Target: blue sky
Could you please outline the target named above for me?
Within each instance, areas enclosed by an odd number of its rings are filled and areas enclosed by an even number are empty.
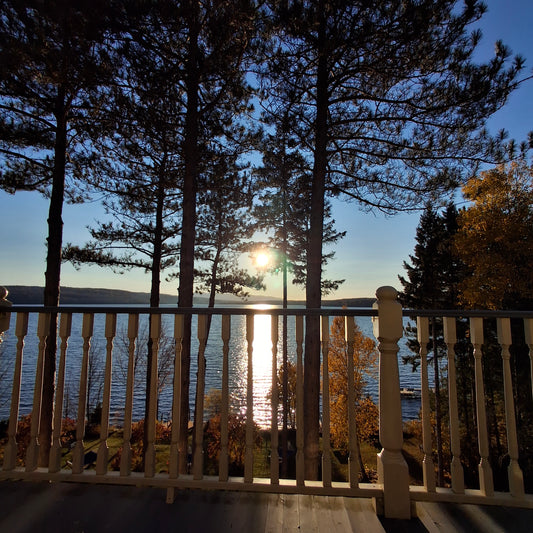
[[[330,263],[325,274],[330,279],[346,279],[345,283],[331,297],[354,297],[373,296],[380,285],[392,285],[399,288],[398,275],[404,273],[402,265],[414,248],[414,237],[420,213],[400,214],[393,217],[361,212],[356,204],[336,202],[332,207],[337,229],[347,231],[346,237],[335,246],[336,256]],[[0,285],[44,285],[45,264],[48,202],[36,192],[20,192],[12,196],[0,190],[0,210],[2,217],[0,228]],[[525,76],[533,71],[533,2],[529,0],[488,0],[487,4],[489,9],[482,22],[483,38],[480,48],[480,59],[492,57],[495,41],[500,39],[511,48],[513,53],[519,53],[526,58]],[[110,270],[92,266],[77,271],[69,263],[62,267],[62,285],[76,287],[96,287],[148,292],[150,285],[149,275],[133,270],[123,275],[113,274]],[[490,119],[489,128],[493,133],[503,128],[518,141],[525,140],[528,131],[533,130],[533,80],[529,80],[511,96],[506,106]],[[72,206],[66,205],[64,209],[64,241],[82,244],[90,238],[85,227],[101,216],[99,203]],[[267,295],[281,296],[281,277],[267,277]],[[177,294],[177,282],[162,283],[161,293]],[[290,287],[289,298],[302,299],[306,296],[303,289]]]

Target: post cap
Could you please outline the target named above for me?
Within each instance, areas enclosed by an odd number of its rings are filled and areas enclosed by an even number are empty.
[[[402,308],[398,298],[398,292],[393,286],[382,286],[377,289],[376,293],[377,301],[373,304],[373,308],[378,310],[378,316],[373,318],[373,329],[374,335],[377,339],[388,338],[395,342],[403,335]]]
[[[383,287],[379,287],[376,291],[376,296],[378,300],[393,300],[393,301],[397,300],[398,296],[398,292],[394,287],[390,286],[381,286]]]

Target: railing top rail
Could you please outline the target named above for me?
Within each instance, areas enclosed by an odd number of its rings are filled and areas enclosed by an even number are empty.
[[[216,307],[212,308],[204,307],[183,308],[173,307],[121,306],[91,305],[65,305],[57,307],[49,307],[38,305],[13,305],[9,310],[13,312],[46,313],[86,313],[103,314],[107,313],[126,314],[173,314],[196,315],[248,315],[305,316],[368,316],[373,317],[378,315],[377,309],[369,308],[345,308],[341,307],[307,308],[253,307],[253,304],[248,307]],[[533,310],[461,310],[439,309],[403,309],[402,313],[404,317],[448,317],[467,318],[471,317],[490,318],[533,318]]]
[[[533,318],[533,310],[465,310],[433,309],[402,309],[403,316],[408,317],[448,317],[467,318],[471,317],[486,318]]]
[[[291,308],[285,309],[278,307],[216,307],[212,308],[204,307],[183,308],[169,307],[118,306],[92,305],[88,306],[68,305],[56,307],[49,307],[37,305],[14,305],[9,309],[13,312],[44,313],[87,313],[102,314],[106,313],[127,314],[161,314],[208,315],[252,315],[261,314],[265,315],[288,316],[377,316],[377,310],[370,308],[345,308],[341,307],[331,308],[315,308],[311,309],[301,308]]]

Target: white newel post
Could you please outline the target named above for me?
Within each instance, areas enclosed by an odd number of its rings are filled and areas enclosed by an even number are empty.
[[[403,438],[399,373],[397,356],[398,352],[398,342],[403,333],[402,308],[397,298],[398,292],[392,287],[385,286],[379,288],[376,292],[377,300],[372,307],[378,310],[378,316],[373,318],[373,325],[374,335],[378,341],[379,359],[379,432],[382,449],[377,458],[378,480],[383,486],[384,496],[384,515],[388,518],[409,519],[411,515],[410,504],[408,467],[402,454]]]

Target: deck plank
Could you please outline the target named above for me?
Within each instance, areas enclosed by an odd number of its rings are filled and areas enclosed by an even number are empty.
[[[197,533],[220,533],[240,531],[254,533],[268,532],[337,533],[361,532],[370,533],[431,533],[452,532],[465,533],[513,531],[513,533],[530,533],[533,521],[533,510],[504,507],[430,502],[416,503],[418,518],[407,520],[386,519],[375,516],[370,500],[344,497],[199,490],[177,490],[174,504],[165,503],[165,489],[144,487],[67,483],[52,483],[21,481],[0,481],[0,531],[14,533],[64,533],[80,532],[97,533],[129,531],[153,533],[173,531]]]
[[[504,533],[511,530],[515,532],[530,531],[533,520],[533,509],[519,509],[494,506],[481,506],[469,504],[459,504],[428,502],[416,502],[417,514],[428,531],[432,532],[457,533],[487,532],[496,533]]]
[[[299,523],[299,530],[303,532],[315,533],[319,533],[324,530],[319,529],[319,526],[317,520],[314,503],[314,497],[310,495],[297,495]]]
[[[347,515],[351,525],[351,529],[353,532],[370,533],[386,533],[379,519],[376,514],[373,506],[371,500],[359,498],[352,498],[344,497],[343,500]]]
[[[298,501],[295,495],[282,495],[280,502],[283,507],[283,518],[282,533],[288,533],[298,531],[299,525]]]
[[[276,494],[272,494],[268,500],[266,523],[265,524],[265,533],[278,533],[283,530],[283,503],[281,500],[284,495]]]

